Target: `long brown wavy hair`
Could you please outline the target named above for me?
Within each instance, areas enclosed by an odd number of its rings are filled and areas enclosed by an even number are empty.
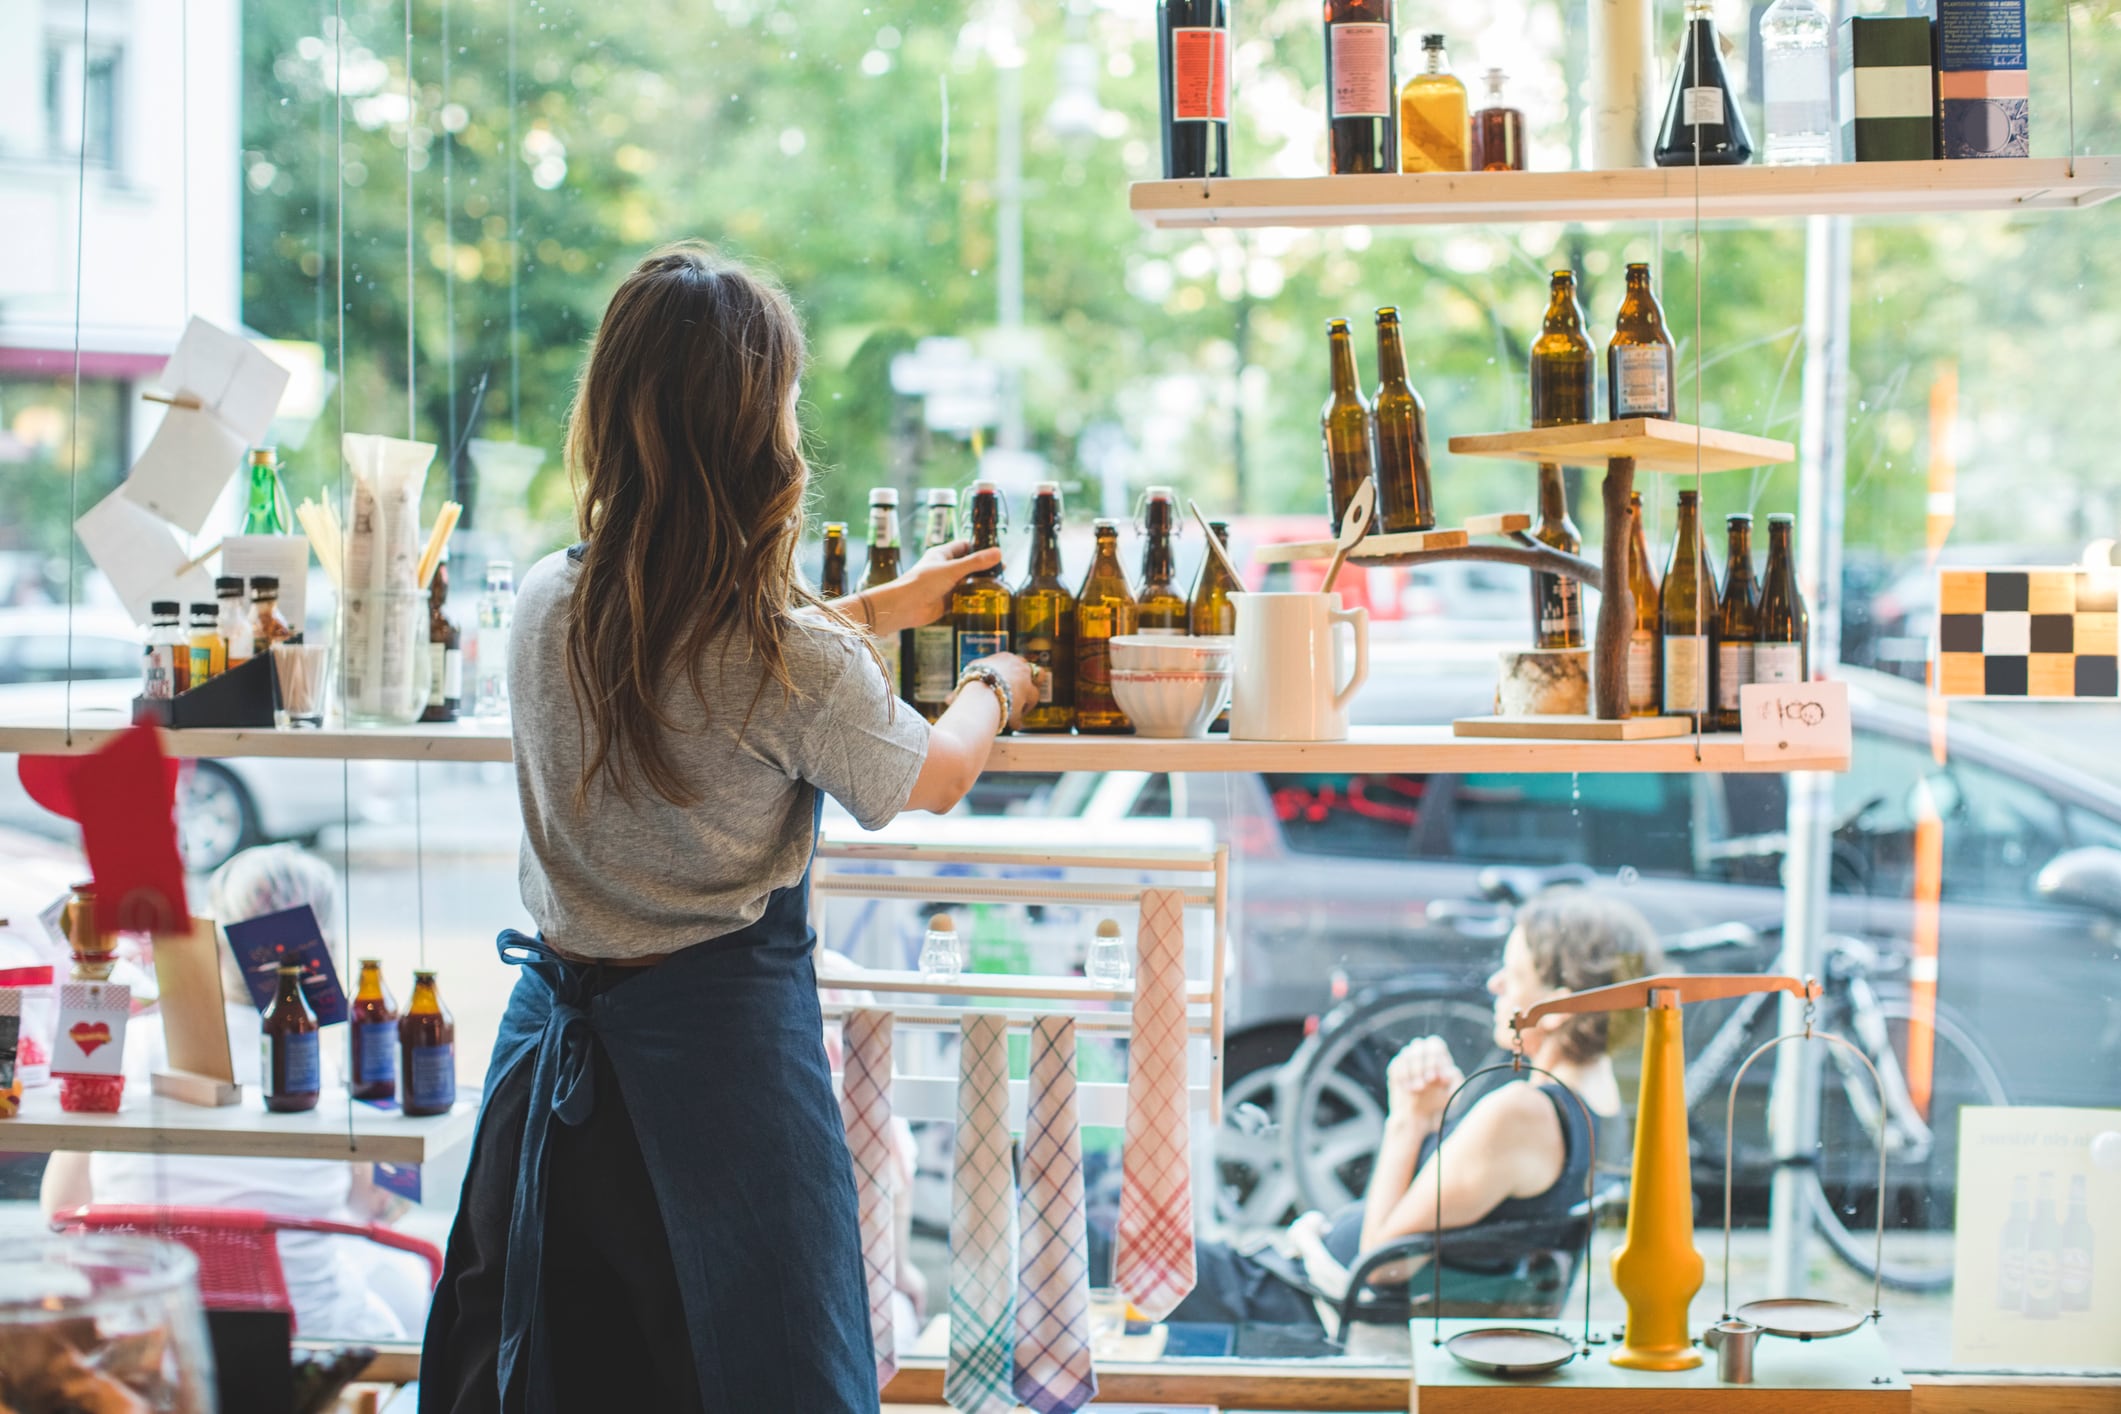
[[[681,662],[704,713],[701,662],[711,642],[757,653],[767,679],[794,693],[783,650],[793,611],[820,602],[795,569],[809,475],[793,401],[806,354],[803,331],[788,298],[775,284],[698,242],[680,242],[649,254],[621,284],[609,304],[570,410],[565,455],[576,486],[582,564],[573,594],[567,658],[570,687],[587,736],[577,807],[600,772],[625,791],[636,772],[657,795],[680,806],[697,798],[671,764],[663,733],[680,729],[661,705],[660,693],[673,666]]]

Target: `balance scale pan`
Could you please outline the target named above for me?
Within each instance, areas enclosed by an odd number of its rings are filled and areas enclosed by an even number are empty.
[[[1519,1377],[1546,1373],[1565,1365],[1578,1354],[1575,1342],[1554,1332],[1528,1328],[1494,1327],[1461,1332],[1445,1342],[1446,1351],[1461,1364],[1478,1373],[1502,1377]]]
[[[1801,1340],[1836,1337],[1855,1331],[1869,1319],[1868,1315],[1847,1303],[1812,1298],[1777,1298],[1755,1301],[1741,1306],[1735,1314],[1738,1319],[1760,1326],[1766,1334]]]

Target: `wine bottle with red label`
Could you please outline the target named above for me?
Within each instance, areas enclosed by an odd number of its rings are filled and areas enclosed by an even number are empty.
[[[1327,111],[1330,173],[1395,173],[1400,169],[1396,105],[1394,0],[1326,0],[1324,25]]]
[[[1168,178],[1229,177],[1230,38],[1227,0],[1160,0],[1158,30],[1164,176]]]

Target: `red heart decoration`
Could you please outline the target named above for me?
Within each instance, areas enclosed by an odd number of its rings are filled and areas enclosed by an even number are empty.
[[[25,790],[37,803],[66,819],[77,820],[70,777],[79,762],[74,758],[46,755],[22,755],[18,762],[18,775]]]
[[[78,1022],[70,1028],[69,1035],[85,1056],[90,1055],[93,1051],[111,1040],[111,1030],[108,1022]]]

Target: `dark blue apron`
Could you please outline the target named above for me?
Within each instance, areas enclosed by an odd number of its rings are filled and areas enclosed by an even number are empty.
[[[614,989],[600,987],[596,968],[565,961],[539,940],[511,931],[498,938],[502,958],[522,968],[489,1065],[488,1099],[516,1065],[533,1066],[499,1294],[498,1409],[556,1414],[548,1363],[570,1332],[545,1328],[541,1308],[540,1248],[548,1225],[569,1220],[546,1206],[546,1142],[552,1124],[581,1125],[598,1104],[591,1048],[601,1049],[620,1085],[666,1232],[704,1411],[710,1414],[872,1414],[878,1403],[851,1164],[825,1053],[813,965],[807,870],[801,882],[772,893],[762,917],[742,930],[683,950]],[[453,1234],[423,1357],[423,1381],[479,1354],[450,1350],[450,1331],[464,1328],[452,1297],[456,1267],[479,1265]],[[488,1136],[483,1112],[474,1154],[505,1156],[503,1136]]]

